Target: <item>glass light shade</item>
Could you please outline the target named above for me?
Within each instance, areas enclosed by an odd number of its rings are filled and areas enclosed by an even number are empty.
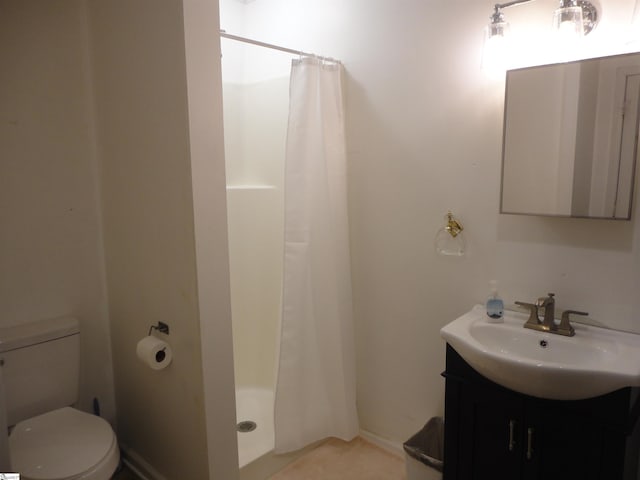
[[[454,238],[446,228],[442,228],[437,233],[434,242],[436,251],[439,255],[448,256],[462,256],[465,254],[466,244],[462,233],[457,234]]]
[[[555,9],[553,23],[554,27],[560,36],[564,39],[570,40],[580,38],[584,36],[583,12],[581,6],[569,6]]]
[[[485,37],[482,62],[482,69],[489,74],[494,75],[499,75],[504,74],[508,64],[510,55],[508,40],[509,25],[508,22],[500,22],[492,23],[485,28]]]
[[[463,227],[461,223],[455,220],[452,213],[448,212],[445,218],[447,222],[446,225],[437,232],[434,240],[434,244],[436,251],[439,255],[450,256],[463,256],[465,253],[465,241],[462,233]]]

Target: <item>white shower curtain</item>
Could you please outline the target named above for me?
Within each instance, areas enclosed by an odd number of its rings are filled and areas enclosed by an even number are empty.
[[[329,437],[351,440],[359,433],[355,395],[355,366],[346,188],[346,169],[343,106],[341,86],[341,64],[328,64],[312,57],[293,61],[290,84],[290,106],[285,165],[285,237],[283,303],[279,364],[275,400],[275,452],[282,453],[299,449],[315,441]]]

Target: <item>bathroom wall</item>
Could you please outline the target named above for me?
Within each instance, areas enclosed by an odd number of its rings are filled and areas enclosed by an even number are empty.
[[[225,165],[222,102],[222,78],[220,62],[220,40],[217,30],[211,27],[219,25],[218,2],[183,1],[188,106],[196,259],[204,389],[209,471],[209,479],[239,479],[235,403],[228,246]]]
[[[92,398],[99,398],[102,415],[113,424],[115,416],[107,303],[104,274],[91,89],[84,2],[78,0],[0,2],[0,151],[0,327],[65,315],[74,315],[81,321],[81,370],[79,407],[92,412]]]
[[[104,1],[88,1],[100,166],[107,279],[109,297],[119,437],[125,456],[153,478],[234,478],[237,474],[233,404],[233,388],[222,143],[219,100],[220,71],[216,61],[217,39],[210,26],[217,23],[217,12],[210,2]],[[136,343],[160,320],[170,325],[170,335],[166,337],[173,350],[173,362],[163,371],[153,371],[136,359]],[[198,216],[198,235],[193,221]]]
[[[183,2],[52,0],[0,1],[0,220],[0,327],[69,313],[80,318],[82,333],[82,375],[79,407],[90,411],[93,397],[99,398],[103,416],[115,423],[115,406],[110,339],[111,328],[118,402],[117,432],[127,456],[153,478],[237,478],[237,464],[228,273],[224,165],[218,34],[210,25],[218,25],[217,3],[187,0]],[[135,344],[158,319],[169,323],[175,360],[165,372],[151,372],[135,359]],[[106,243],[110,303],[108,308],[103,243]]]
[[[362,428],[390,440],[401,443],[433,415],[442,414],[444,382],[440,375],[444,367],[444,344],[438,335],[440,327],[486,298],[489,279],[497,279],[505,302],[528,301],[555,291],[559,308],[576,307],[590,312],[593,319],[621,329],[640,331],[640,230],[637,201],[632,222],[509,216],[498,215],[504,81],[486,76],[480,68],[483,32],[494,3],[471,0],[436,1],[332,0],[258,0],[245,5],[247,16],[236,33],[268,42],[340,58],[345,66],[352,265],[358,365],[358,406]],[[519,45],[518,60],[522,65],[557,58],[546,32],[557,1],[542,0],[505,11]],[[635,47],[623,44],[634,1],[617,0],[604,3],[602,22],[587,40],[584,56],[614,53]],[[466,227],[467,255],[461,258],[438,257],[432,243],[450,208]],[[532,181],[545,182],[545,171]]]

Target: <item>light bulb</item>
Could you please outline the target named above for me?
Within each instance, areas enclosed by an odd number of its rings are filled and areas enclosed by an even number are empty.
[[[482,67],[485,72],[491,76],[501,76],[506,70],[507,66],[507,62],[506,58],[507,54],[507,44],[506,39],[502,36],[496,36],[487,39],[485,43],[482,62]]]
[[[482,68],[488,75],[498,77],[503,75],[508,65],[510,52],[508,39],[509,25],[504,19],[502,13],[497,9],[491,17],[491,23],[485,28],[485,39],[483,51]]]
[[[554,24],[556,35],[556,40],[554,50],[558,61],[564,62],[574,60],[580,53],[580,49],[585,31],[583,21],[583,12],[581,7],[577,6],[574,3],[562,1],[560,7],[554,13]]]
[[[554,11],[554,25],[559,36],[564,40],[570,41],[584,37],[584,29],[582,8],[578,6],[562,6]]]

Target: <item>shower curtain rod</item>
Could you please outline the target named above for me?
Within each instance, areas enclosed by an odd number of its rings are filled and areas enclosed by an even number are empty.
[[[297,55],[317,58],[323,61],[331,62],[340,64],[340,61],[330,57],[327,57],[305,52],[271,44],[227,33],[225,30],[220,30],[220,35],[221,37],[246,43],[276,50]]]

